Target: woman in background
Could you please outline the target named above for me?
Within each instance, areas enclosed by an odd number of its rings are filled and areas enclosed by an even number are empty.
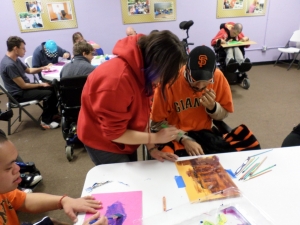
[[[85,41],[93,46],[93,47],[95,51],[95,55],[104,55],[104,53],[101,47],[96,43],[92,41],[86,41],[83,37],[83,35],[79,32],[77,32],[73,34],[72,38],[73,44],[74,44],[81,41]]]

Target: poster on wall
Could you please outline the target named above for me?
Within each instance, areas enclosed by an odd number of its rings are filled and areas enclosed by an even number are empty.
[[[218,0],[217,9],[217,18],[234,17],[255,16],[261,16],[265,15],[267,3],[267,0]]]
[[[123,23],[126,24],[136,23],[155,22],[165,21],[176,20],[176,0],[121,0],[122,13]]]
[[[76,28],[77,24],[73,0],[61,0],[27,1],[21,0],[15,1],[13,0],[13,3],[20,29],[21,32],[29,32],[38,31],[59,29]]]

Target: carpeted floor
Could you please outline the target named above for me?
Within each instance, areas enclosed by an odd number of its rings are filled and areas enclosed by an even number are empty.
[[[231,86],[234,103],[234,113],[224,120],[232,127],[236,127],[240,124],[246,124],[254,133],[257,138],[260,142],[262,148],[273,148],[280,147],[285,136],[292,130],[293,126],[299,123],[299,116],[300,106],[299,102],[300,90],[299,86],[300,82],[300,71],[293,67],[288,72],[285,65],[281,65],[274,67],[271,65],[265,65],[261,66],[254,66],[248,74],[251,84],[250,88],[246,90],[237,85]],[[22,123],[14,126],[13,131],[16,131],[8,138],[16,145],[20,155],[24,161],[34,161],[36,165],[42,174],[43,180],[34,191],[37,192],[43,192],[60,195],[66,194],[73,197],[80,197],[86,173],[94,166],[86,152],[83,148],[76,149],[74,153],[74,160],[69,163],[65,155],[65,142],[62,136],[61,129],[43,131],[24,114]],[[21,212],[19,215],[21,221],[35,221],[41,218],[45,215],[49,215],[57,219],[62,220],[71,224],[71,222],[61,209],[53,212],[40,215],[29,215]],[[29,106],[28,108],[37,118],[40,114],[41,110],[36,106]],[[6,96],[0,94],[0,109],[4,110],[7,101]],[[0,128],[7,132],[7,122],[0,121]]]

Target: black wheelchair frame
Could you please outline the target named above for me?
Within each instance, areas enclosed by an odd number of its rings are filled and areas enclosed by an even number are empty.
[[[219,68],[223,73],[230,85],[231,84],[239,84],[245,89],[249,89],[250,85],[250,81],[246,72],[241,73],[239,72],[235,72],[233,73],[226,70],[226,66],[225,61],[226,57],[226,53],[223,47],[219,45],[217,45],[213,46],[216,56],[217,65]],[[243,46],[241,46],[239,47],[243,55],[244,57],[245,55],[245,50]],[[225,23],[222,23],[220,26],[220,30],[222,29],[226,29],[225,27]]]

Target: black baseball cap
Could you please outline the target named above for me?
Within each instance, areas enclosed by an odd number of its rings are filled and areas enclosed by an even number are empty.
[[[196,81],[203,80],[209,80],[213,78],[213,75],[216,68],[216,58],[215,54],[212,49],[206,46],[198,46],[191,51],[188,58],[187,67],[190,70],[192,78]]]

